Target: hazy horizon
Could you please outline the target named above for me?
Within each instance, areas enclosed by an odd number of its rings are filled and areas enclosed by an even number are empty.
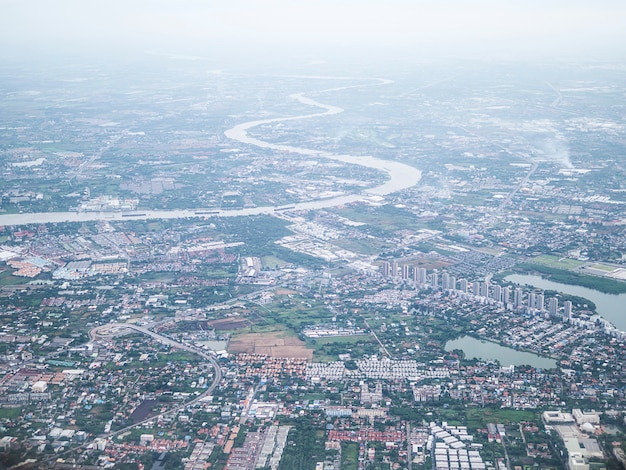
[[[4,0],[0,27],[0,53],[2,57],[84,55],[115,56],[140,53],[178,54],[199,58],[234,58],[323,60],[334,57],[360,57],[366,59],[453,57],[476,59],[543,59],[580,58],[619,59],[626,56],[626,32],[623,27],[626,16],[626,3],[610,0],[595,2],[581,1],[521,2],[481,0],[470,4],[456,0],[438,4],[434,2],[394,0],[387,2],[341,0],[304,3],[282,0],[255,2],[248,0],[214,3],[192,0],[173,1],[161,0],[110,1],[105,3],[64,0],[52,2],[41,0]]]

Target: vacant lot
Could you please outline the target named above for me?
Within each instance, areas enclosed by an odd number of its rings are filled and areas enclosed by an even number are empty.
[[[275,292],[277,296],[278,295],[294,295],[299,293],[295,290],[283,288],[278,287]]]
[[[232,317],[209,321],[206,323],[216,330],[235,330],[248,327],[254,324],[254,321],[246,318]]]
[[[306,347],[305,343],[296,337],[287,335],[282,331],[276,332],[258,333],[251,333],[234,336],[229,343],[229,352],[244,352],[261,354],[273,357],[294,357],[311,359],[313,355],[313,350]]]

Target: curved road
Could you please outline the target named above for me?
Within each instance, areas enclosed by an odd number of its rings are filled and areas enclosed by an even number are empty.
[[[389,179],[381,185],[365,190],[365,194],[382,196],[415,186],[421,180],[421,171],[414,167],[397,161],[382,159],[370,156],[358,156],[332,153],[326,151],[271,143],[249,136],[247,132],[257,126],[278,122],[316,118],[337,114],[345,111],[339,107],[321,103],[298,93],[290,96],[303,104],[323,108],[322,112],[293,116],[252,121],[239,124],[225,131],[225,136],[242,143],[264,148],[338,161],[373,168],[388,174]],[[81,222],[101,220],[127,220],[187,218],[212,216],[221,217],[247,216],[265,214],[272,215],[282,207],[264,206],[252,208],[227,210],[200,208],[177,210],[139,210],[130,213],[114,212],[57,212],[6,214],[0,215],[0,225],[14,225],[65,222]],[[363,194],[347,194],[347,195],[331,198],[292,204],[289,208],[306,210],[327,208],[354,202],[363,198]],[[332,88],[315,93],[324,93],[352,88],[392,83],[388,80],[376,79],[376,83]]]
[[[149,336],[165,344],[175,348],[191,352],[200,356],[204,359],[210,362],[215,372],[212,384],[202,393],[190,401],[180,405],[160,414],[152,416],[139,422],[116,431],[98,436],[98,437],[111,438],[128,431],[134,428],[165,415],[176,412],[200,401],[208,395],[212,393],[221,380],[222,376],[221,368],[215,358],[201,350],[191,346],[178,342],[138,325],[125,323],[113,323],[93,328],[89,334],[92,340],[102,337],[108,337],[109,335],[100,332],[113,327],[121,329],[129,328]]]
[[[191,352],[197,354],[212,364],[215,373],[213,383],[202,393],[190,401],[176,406],[165,412],[152,416],[141,421],[113,432],[105,433],[95,436],[98,438],[111,439],[132,429],[171,413],[175,413],[185,408],[198,402],[211,393],[218,386],[222,376],[221,368],[215,359],[211,356],[203,351],[193,347],[177,342],[143,327],[137,325],[125,323],[111,323],[99,326],[90,330],[89,335],[92,342],[99,338],[115,336],[113,328],[121,330],[128,328],[150,336],[159,341],[172,347]],[[54,455],[28,465],[26,468],[40,468],[39,465],[55,460],[61,456],[86,448],[94,442],[89,441],[77,446],[73,447]],[[102,333],[110,329],[110,334]]]

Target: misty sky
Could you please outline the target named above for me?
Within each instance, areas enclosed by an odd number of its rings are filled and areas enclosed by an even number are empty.
[[[526,56],[546,54],[556,56],[592,55],[625,57],[626,46],[626,1],[622,0],[519,0],[445,0],[435,1],[413,0],[255,0],[0,0],[0,53],[23,49],[61,52],[92,48],[100,50],[168,50],[172,52],[207,50],[262,50],[270,47],[273,51],[302,49],[307,51],[370,48],[382,51],[415,50],[424,54]]]

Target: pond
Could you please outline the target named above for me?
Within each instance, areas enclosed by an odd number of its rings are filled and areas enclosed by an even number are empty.
[[[529,365],[536,368],[554,368],[558,365],[554,359],[546,358],[532,353],[520,351],[507,347],[505,347],[493,342],[477,339],[470,336],[464,336],[454,340],[448,341],[445,346],[445,351],[451,351],[455,349],[462,349],[467,359],[498,360],[502,366],[515,365],[513,366]]]

